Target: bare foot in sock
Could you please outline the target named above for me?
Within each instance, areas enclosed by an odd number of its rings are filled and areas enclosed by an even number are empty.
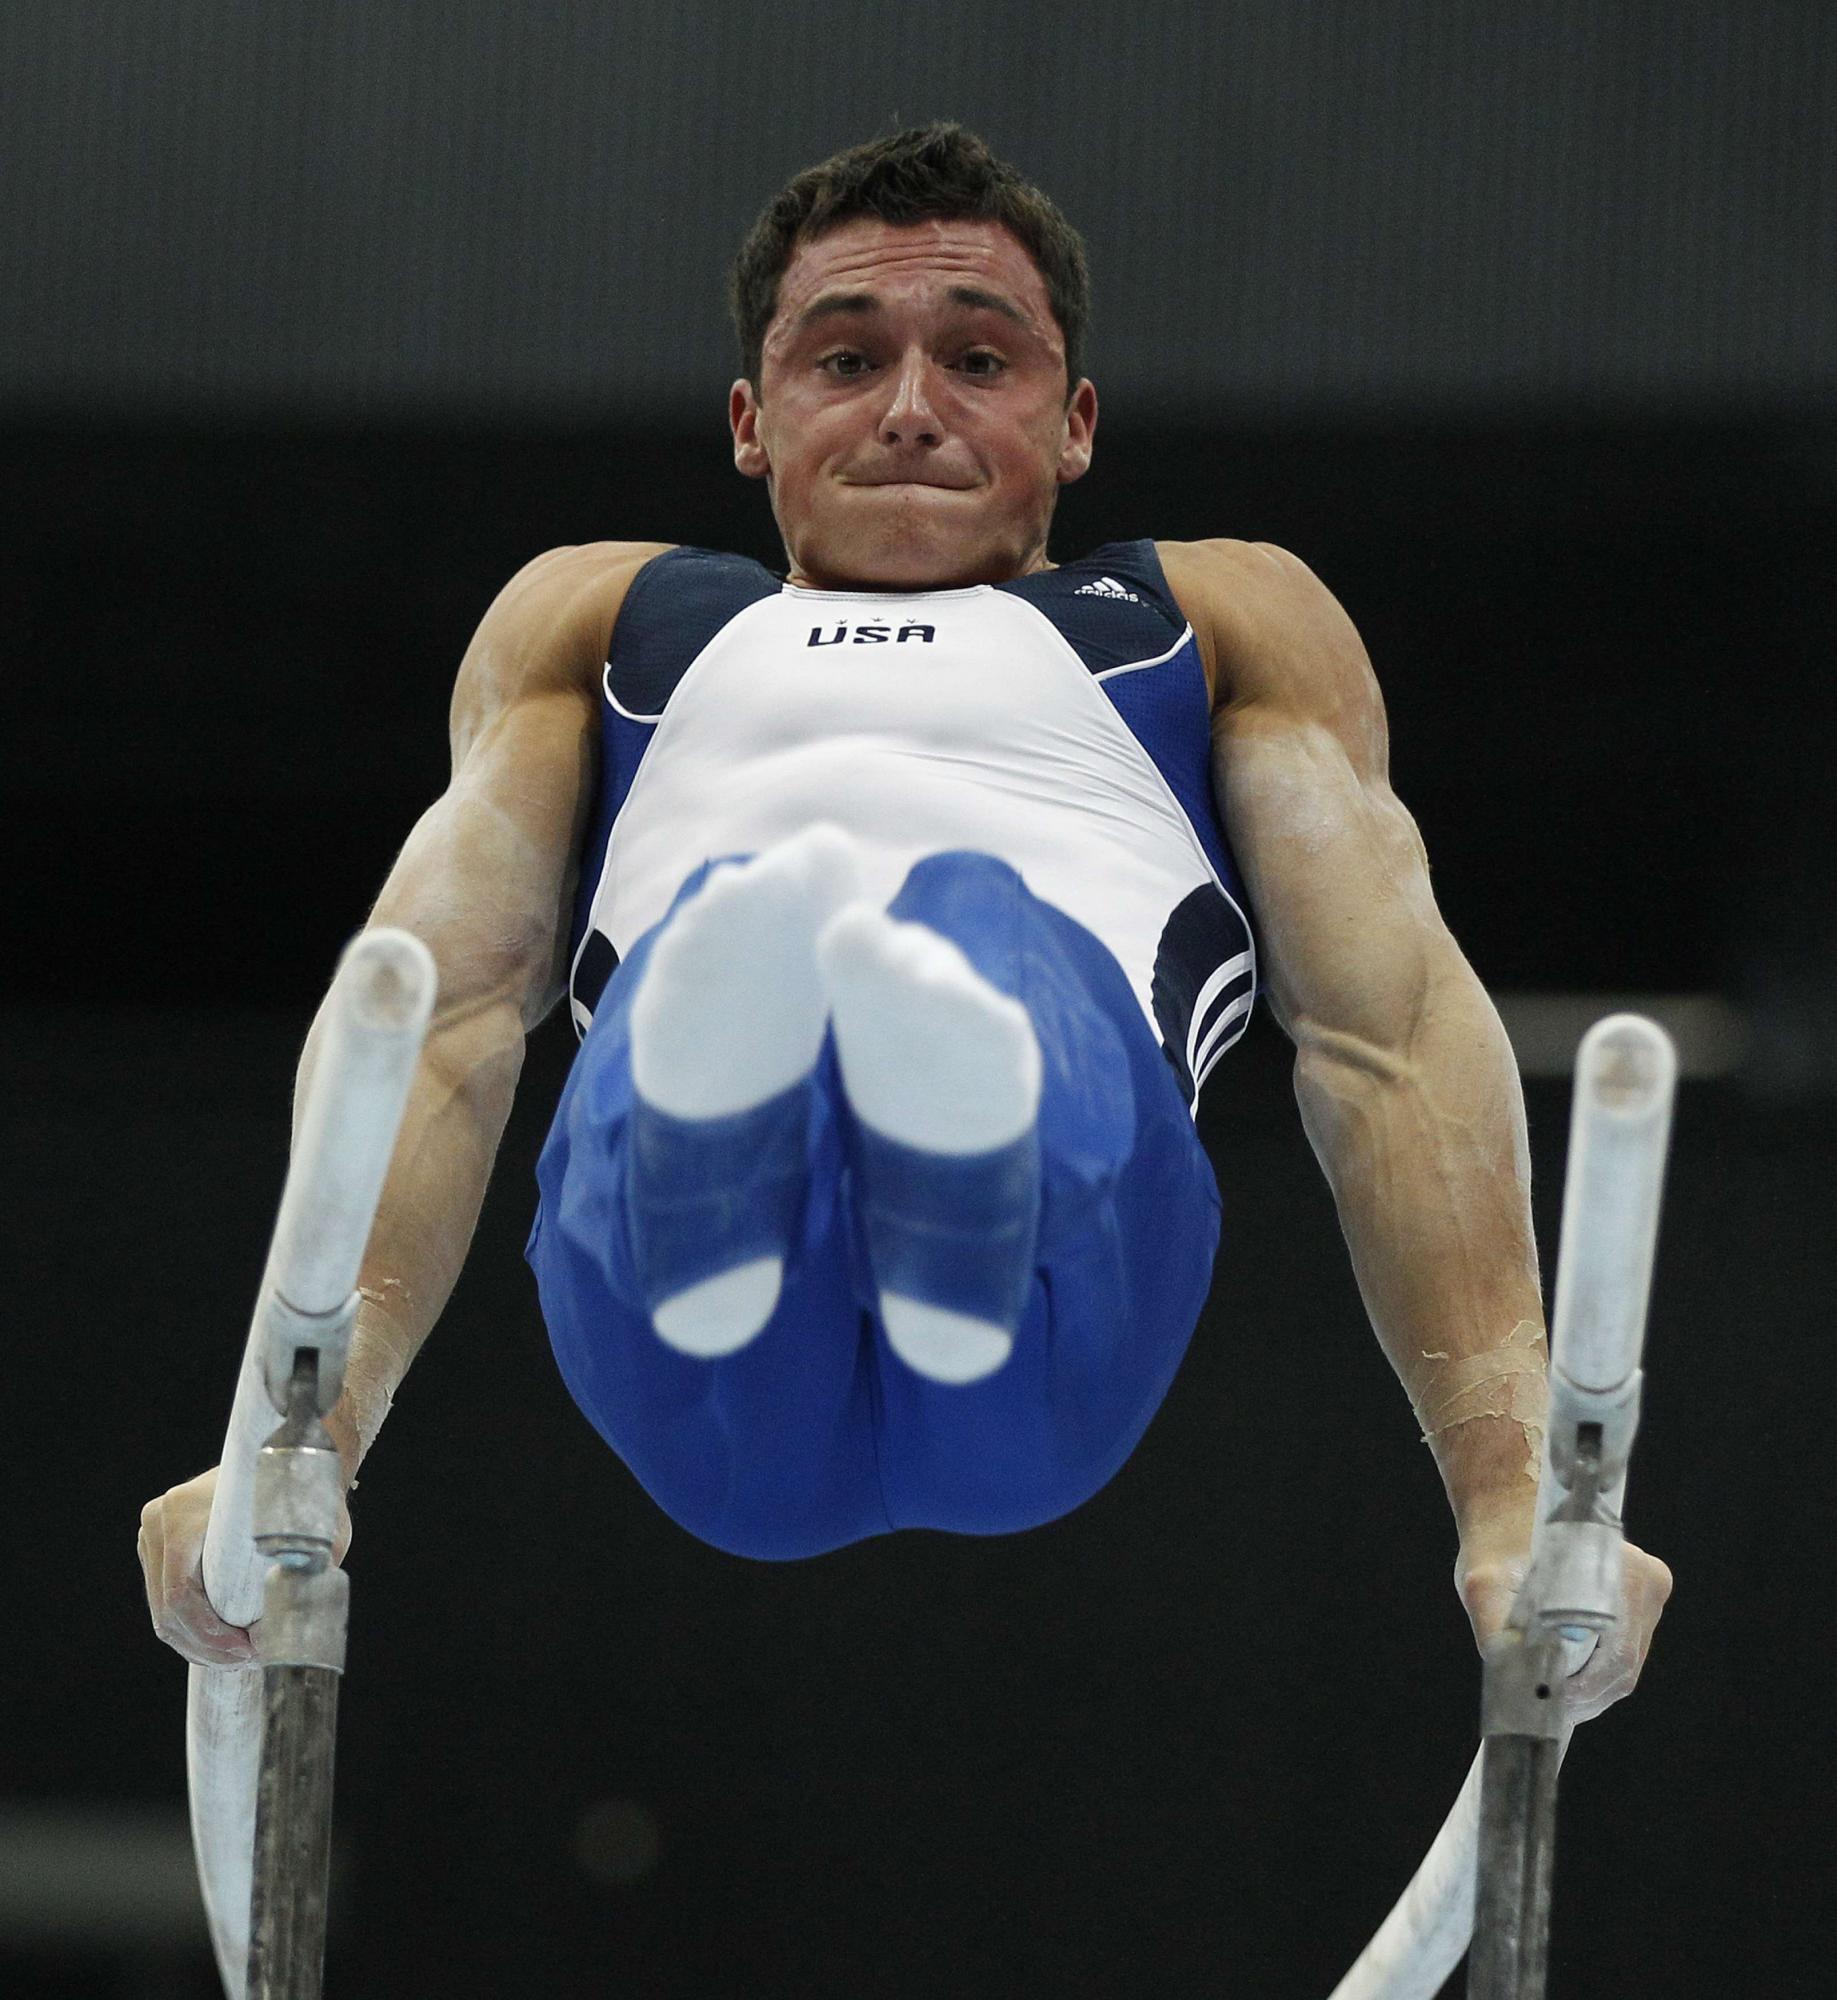
[[[855,1113],[877,1132],[906,1146],[948,1156],[983,1154],[1010,1145],[1026,1133],[1037,1117],[1043,1075],[1039,1046],[1027,1008],[983,979],[958,946],[923,924],[898,922],[864,901],[840,910],[818,939],[817,955],[830,1003],[843,1082]],[[879,1298],[889,1341],[907,1364],[933,1379],[961,1384],[999,1369],[1012,1349],[1012,1334],[1002,1325],[883,1289]]]
[[[840,828],[821,822],[744,863],[724,863],[713,870],[700,891],[680,908],[656,940],[630,1015],[630,1053],[635,1088],[650,1102],[676,1118],[710,1118],[745,1111],[782,1092],[811,1070],[821,1045],[829,1005],[815,962],[816,939],[834,912],[860,893],[857,844]]]
[[[979,1154],[1010,1143],[1027,1131],[1037,1114],[1043,1069],[1033,1025],[1025,1007],[983,978],[956,944],[924,924],[899,922],[864,901],[841,910],[821,933],[816,951],[834,1020],[844,1083],[856,1113],[883,1134],[906,1145],[948,1154]]]
[[[809,1075],[821,1048],[829,1005],[815,962],[815,940],[834,912],[860,893],[859,852],[851,835],[822,822],[744,863],[725,863],[713,870],[699,892],[679,909],[656,940],[630,1014],[630,1056],[635,1089],[647,1102],[676,1119],[715,1119],[754,1109]],[[783,1257],[771,1255],[700,1281],[656,1306],[652,1321],[667,1344],[706,1357],[730,1353],[755,1335],[775,1309],[782,1279]]]

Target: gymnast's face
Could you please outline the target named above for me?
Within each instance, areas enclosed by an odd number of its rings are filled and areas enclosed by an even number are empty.
[[[763,347],[759,384],[736,381],[729,400],[737,466],[767,483],[795,583],[816,588],[924,589],[1003,581],[1046,566],[1045,542],[1059,486],[1080,477],[1089,464],[1097,411],[1095,389],[1082,379],[1068,402],[1063,340],[1038,269],[1018,239],[997,223],[946,219],[899,227],[863,217],[799,246],[784,273]]]

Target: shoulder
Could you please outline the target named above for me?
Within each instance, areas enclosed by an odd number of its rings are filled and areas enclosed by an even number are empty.
[[[480,624],[478,637],[487,641],[487,649],[514,649],[535,670],[543,658],[570,652],[586,641],[585,650],[595,655],[589,670],[597,673],[625,596],[641,570],[672,547],[668,544],[607,541],[553,549],[535,558],[516,573],[500,591]]]
[[[1253,707],[1297,716],[1345,720],[1378,704],[1378,689],[1367,652],[1352,621],[1330,589],[1300,557],[1274,544],[1219,538],[1204,541],[1156,544],[1170,585],[1197,636],[1216,712]]]
[[[454,691],[452,720],[456,735],[469,735],[509,707],[532,698],[573,695],[590,701],[627,591],[641,570],[672,545],[608,541],[554,548],[522,566],[501,589],[485,613],[461,663]]]

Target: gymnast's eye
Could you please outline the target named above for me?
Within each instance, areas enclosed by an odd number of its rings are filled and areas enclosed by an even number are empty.
[[[963,372],[986,377],[993,377],[1006,371],[1008,364],[1001,356],[988,349],[975,349],[964,355],[958,365]]]
[[[841,379],[854,379],[867,370],[869,364],[865,356],[856,350],[836,350],[825,356],[818,363],[819,368]]]

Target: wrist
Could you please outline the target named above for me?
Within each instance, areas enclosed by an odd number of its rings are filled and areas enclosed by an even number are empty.
[[[341,1456],[345,1489],[356,1486],[358,1470],[392,1405],[390,1391],[381,1383],[367,1380],[351,1370],[336,1404],[323,1420]]]
[[[1521,1374],[1509,1379],[1509,1394],[1499,1409],[1466,1415],[1427,1436],[1457,1528],[1463,1540],[1528,1523],[1533,1519],[1544,1454],[1547,1393],[1542,1377]]]
[[[358,1286],[359,1304],[339,1399],[324,1420],[340,1452],[347,1491],[356,1484],[358,1470],[392,1408],[393,1393],[414,1352],[414,1343],[385,1292],[391,1288],[407,1292],[399,1280],[383,1279],[380,1287]]]
[[[1459,1355],[1423,1347],[1417,1365],[1402,1374],[1426,1443],[1432,1451],[1462,1538],[1530,1522],[1542,1467],[1548,1393],[1544,1339],[1538,1322],[1521,1318],[1499,1346]]]
[[[1537,1486],[1534,1479],[1518,1476],[1497,1482],[1479,1481],[1460,1488],[1450,1481],[1447,1490],[1463,1560],[1482,1560],[1519,1553],[1529,1546],[1537,1515]]]

